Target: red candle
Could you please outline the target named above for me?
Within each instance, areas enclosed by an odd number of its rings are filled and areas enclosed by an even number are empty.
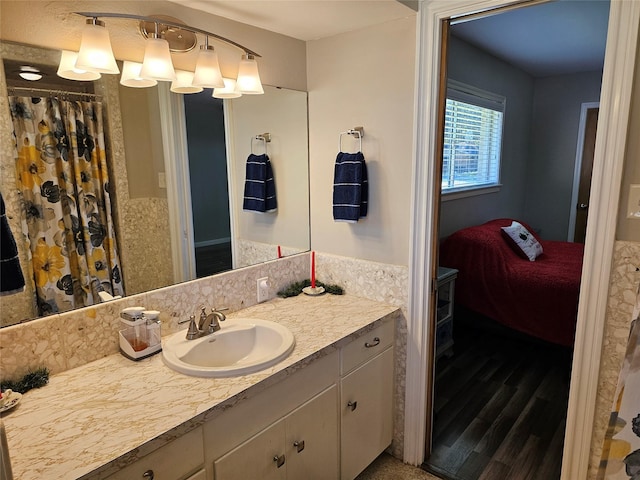
[[[315,253],[313,250],[311,253],[311,288],[316,288],[315,281]]]
[[[277,258],[282,258],[281,249],[280,245],[278,245],[277,248]]]

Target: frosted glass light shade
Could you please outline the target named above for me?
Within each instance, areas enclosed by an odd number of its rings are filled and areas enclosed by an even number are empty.
[[[201,92],[204,88],[195,86],[192,84],[194,73],[189,71],[180,70],[176,70],[177,79],[172,82],[170,90],[175,93],[186,94],[197,93]]]
[[[97,72],[91,72],[76,68],[76,61],[78,56],[77,52],[63,50],[61,56],[60,63],[57,71],[57,75],[63,78],[80,81],[92,81],[100,78],[101,74]]]
[[[222,98],[220,99],[229,98],[236,98],[241,97],[242,94],[236,90],[236,80],[227,78],[223,78],[225,86],[224,88],[214,88],[212,96],[216,98]]]
[[[176,79],[176,74],[171,59],[168,41],[164,40],[165,39],[149,37],[146,41],[145,53],[140,74],[141,78],[162,81],[172,81]]]
[[[128,61],[124,61],[120,82],[120,84],[128,87],[141,88],[151,87],[157,85],[157,81],[153,79],[146,79],[141,77],[140,74],[142,68],[142,64],[140,63]]]
[[[36,70],[35,71],[27,70],[21,70],[18,75],[22,78],[29,81],[37,81],[39,80],[44,76]]]
[[[213,47],[206,45],[208,46],[201,46],[196,65],[193,82],[194,86],[209,88],[224,88],[224,84],[219,65],[218,56]]]
[[[104,23],[96,20],[88,19],[86,24],[83,29],[80,48],[75,65],[76,68],[82,70],[110,74],[117,74],[119,71],[112,49],[108,32],[104,25]]]
[[[243,94],[263,94],[264,92],[261,82],[258,70],[258,66],[254,56],[249,54],[243,55],[238,68],[237,85],[237,90]]]

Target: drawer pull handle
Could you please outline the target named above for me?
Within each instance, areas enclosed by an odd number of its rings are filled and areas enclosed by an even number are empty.
[[[145,471],[142,476],[146,479],[153,480],[155,475],[152,469]]]
[[[279,456],[277,454],[273,459],[275,463],[276,461],[277,468],[281,468],[285,463],[285,456],[284,454]]]
[[[378,337],[374,337],[373,342],[374,343],[365,342],[365,347],[367,348],[371,348],[376,346],[380,344],[380,338]]]
[[[302,441],[294,441],[293,446],[295,446],[297,449],[297,453],[301,453],[304,449],[305,448],[305,444],[304,440]]]
[[[349,406],[352,412],[353,411],[357,408],[357,401],[349,401],[347,404],[348,408]]]

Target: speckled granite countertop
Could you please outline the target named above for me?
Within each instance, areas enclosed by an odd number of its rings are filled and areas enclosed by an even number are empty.
[[[355,297],[326,295],[316,297],[300,296],[287,299],[277,299],[228,315],[228,322],[233,322],[233,317],[251,317],[275,321],[288,327],[295,336],[296,346],[289,357],[272,367],[257,373],[239,377],[212,379],[192,377],[175,372],[164,365],[160,354],[138,362],[133,362],[117,354],[53,376],[47,386],[26,393],[18,406],[2,415],[6,428],[14,477],[21,480],[103,478],[217,415],[223,408],[276,383],[317,358],[331,352],[376,326],[379,320],[398,317],[397,307]]]

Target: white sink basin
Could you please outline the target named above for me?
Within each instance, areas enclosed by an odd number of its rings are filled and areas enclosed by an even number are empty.
[[[219,331],[193,340],[186,340],[186,331],[179,332],[164,340],[162,353],[165,364],[176,371],[189,375],[205,377],[224,377],[242,375],[255,372],[274,365],[288,356],[295,346],[294,336],[287,328],[277,323],[260,319],[244,318],[230,318],[223,322]]]

